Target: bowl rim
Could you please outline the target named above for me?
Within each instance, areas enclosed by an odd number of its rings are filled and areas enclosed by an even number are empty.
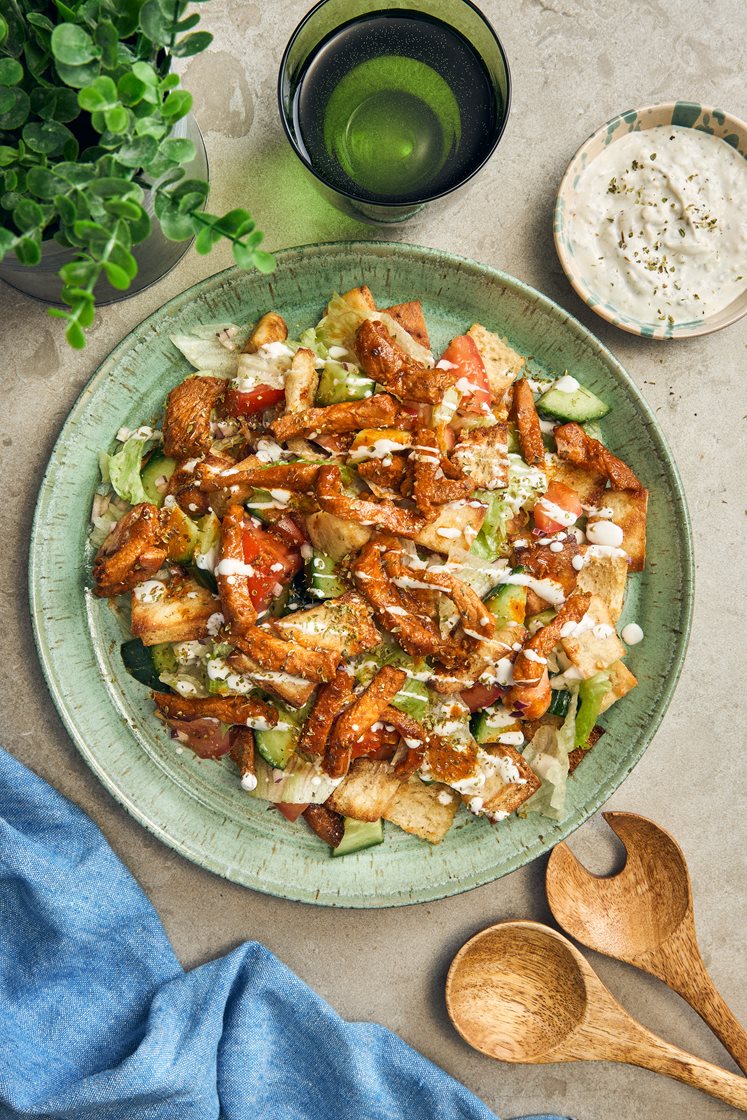
[[[593,301],[594,297],[584,283],[580,272],[559,236],[565,227],[563,212],[565,199],[571,179],[571,172],[582,153],[591,146],[601,135],[615,130],[619,123],[625,121],[633,114],[640,119],[642,114],[653,113],[661,110],[672,111],[679,105],[698,107],[702,113],[717,114],[743,134],[747,145],[747,122],[727,111],[716,107],[682,99],[668,101],[651,103],[616,114],[589,134],[573,154],[563,174],[556,195],[553,211],[553,239],[557,255],[564,272],[575,292],[594,313],[620,330],[648,340],[668,342],[692,338],[712,333],[732,325],[747,314],[747,299],[743,309],[734,312],[724,321],[714,325],[712,320],[716,316],[707,317],[695,328],[681,329],[675,324],[669,333],[659,333],[655,327],[652,332],[650,325],[641,321],[638,325],[631,320],[621,321],[614,312],[601,304]],[[622,133],[618,136],[613,136],[612,143],[627,133]],[[643,125],[648,128],[654,125]],[[695,127],[688,125],[680,127]]]
[[[423,206],[448,196],[470,183],[485,167],[496,151],[504,135],[510,114],[512,94],[512,79],[507,53],[493,24],[473,0],[459,0],[467,7],[471,8],[482,21],[494,40],[501,58],[505,74],[506,89],[502,114],[497,124],[493,143],[483,159],[463,178],[456,184],[436,193],[408,201],[382,201],[341,189],[322,175],[307,156],[295,136],[285,109],[283,97],[283,87],[291,50],[304,27],[330,0],[318,0],[297,24],[290,36],[282,55],[277,80],[277,101],[282,127],[292,150],[302,165],[321,186],[340,195],[351,202],[391,211],[400,210],[404,207]],[[375,8],[370,14],[376,14]]]

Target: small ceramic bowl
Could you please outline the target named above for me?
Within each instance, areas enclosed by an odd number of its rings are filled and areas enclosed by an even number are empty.
[[[706,107],[694,102],[676,101],[627,111],[613,118],[590,136],[577,151],[563,176],[556,199],[554,214],[554,242],[562,267],[577,293],[595,313],[622,330],[648,338],[663,339],[685,338],[710,333],[732,324],[747,313],[747,288],[726,307],[699,321],[679,324],[654,324],[634,319],[603,300],[592,290],[574,255],[571,224],[567,218],[578,203],[578,184],[586,168],[609,145],[629,133],[663,125],[672,125],[697,129],[719,137],[727,142],[747,160],[747,123],[719,109]]]

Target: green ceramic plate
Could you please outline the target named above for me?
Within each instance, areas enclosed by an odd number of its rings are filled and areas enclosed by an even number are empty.
[[[487,883],[533,860],[578,826],[610,796],[642,755],[666,709],[682,666],[690,625],[693,573],[688,515],[676,467],[651,412],[621,366],[591,334],[550,300],[505,274],[441,252],[404,245],[359,242],[290,249],[279,254],[277,272],[270,277],[229,270],[204,281],[174,299],[137,327],[107,358],[83,392],[61,432],[42,483],[32,535],[30,561],[31,608],[40,657],[53,698],[78,749],[109,791],[148,829],[191,860],[245,886],[286,898],[334,906],[375,907],[431,900]],[[540,817],[512,818],[495,827],[462,811],[443,844],[433,848],[389,825],[384,845],[338,860],[304,825],[290,825],[273,809],[242,792],[231,764],[202,761],[178,748],[155,717],[147,691],[126,674],[119,658],[120,628],[111,606],[90,596],[86,544],[91,499],[98,480],[97,457],[123,424],[132,428],[159,415],[166,393],[188,373],[187,363],[169,342],[168,335],[193,324],[222,320],[249,322],[271,307],[286,316],[292,335],[317,321],[329,295],[365,281],[382,305],[420,297],[436,349],[476,320],[506,335],[537,371],[561,372],[566,368],[614,407],[603,423],[606,440],[650,487],[649,568],[631,581],[625,617],[639,621],[647,636],[628,659],[641,684],[607,716],[608,731],[571,780],[567,818],[559,825]]]

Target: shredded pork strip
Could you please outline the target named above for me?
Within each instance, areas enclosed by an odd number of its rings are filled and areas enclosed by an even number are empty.
[[[514,662],[513,678],[514,682],[504,695],[503,702],[508,709],[524,719],[538,719],[546,712],[552,699],[547,666],[547,658],[560,640],[562,629],[567,622],[579,622],[587,611],[591,598],[590,593],[574,591],[565,602],[553,620],[526,639]]]
[[[389,581],[382,564],[382,545],[372,540],[361,550],[356,559],[352,574],[360,593],[373,606],[378,621],[383,628],[396,635],[398,642],[406,652],[413,656],[426,656],[442,651],[444,640],[435,624],[429,619],[423,619],[412,601]]]
[[[321,687],[302,731],[299,743],[300,750],[312,755],[323,756],[333,723],[352,699],[353,677],[344,669],[339,667],[333,680]]]
[[[245,724],[249,721],[264,720],[270,725],[274,726],[278,718],[276,709],[269,704],[257,698],[242,696],[212,696],[201,698],[187,698],[173,694],[153,692],[152,697],[158,708],[167,718],[185,720],[204,718],[213,718],[228,724]]]
[[[231,504],[226,511],[221,526],[221,544],[219,564],[216,569],[217,584],[225,619],[239,627],[251,626],[257,618],[257,613],[252,602],[249,589],[249,567],[244,561],[243,533],[245,521],[245,515],[243,507],[237,504]]]
[[[403,670],[384,665],[361,695],[335,721],[325,754],[324,767],[328,774],[335,778],[344,776],[349,768],[353,747],[378,720],[407,680],[407,675]]]
[[[402,417],[402,410],[392,396],[382,393],[365,399],[309,409],[296,413],[286,413],[273,422],[271,427],[276,438],[282,442],[298,436],[308,436],[312,439],[315,435],[355,432],[365,428],[393,428]]]
[[[319,469],[316,484],[316,498],[322,509],[338,517],[354,521],[360,524],[380,527],[396,535],[411,538],[416,538],[428,522],[425,518],[411,510],[403,509],[386,500],[374,501],[350,497],[344,493],[341,472],[339,466],[325,465]]]
[[[164,453],[170,458],[181,460],[204,455],[210,450],[212,441],[210,425],[212,411],[225,394],[228,383],[227,379],[204,376],[194,376],[184,381],[169,393],[163,427]]]
[[[522,378],[513,384],[513,393],[512,414],[517,427],[522,456],[530,466],[543,466],[545,462],[545,451],[540,424],[531,388],[526,379]]]
[[[230,639],[238,649],[256,661],[263,669],[278,672],[284,672],[311,682],[327,682],[333,679],[341,656],[338,652],[309,649],[287,641],[262,626],[241,627],[239,632],[232,633]]]
[[[111,597],[124,593],[146,580],[161,568],[168,556],[161,539],[161,527],[158,508],[150,503],[140,503],[132,508],[118,523],[100,547],[93,564],[93,577],[96,585],[95,592],[99,597]]]
[[[424,367],[411,359],[393,338],[382,323],[366,319],[359,328],[356,337],[356,349],[363,369],[372,379],[401,399],[414,402],[439,404],[445,393],[456,382],[453,373],[447,370]]]
[[[592,438],[577,423],[571,422],[555,428],[554,434],[559,457],[572,463],[603,474],[609,481],[615,490],[642,490],[641,483],[631,469],[621,460],[614,455],[600,442]]]

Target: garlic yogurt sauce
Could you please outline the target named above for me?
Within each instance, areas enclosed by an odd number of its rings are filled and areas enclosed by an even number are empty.
[[[628,134],[609,144],[583,171],[577,186],[577,204],[570,216],[575,261],[594,296],[621,313],[639,322],[674,325],[700,320],[725,308],[747,288],[747,160],[721,138],[692,128],[661,125]]]

